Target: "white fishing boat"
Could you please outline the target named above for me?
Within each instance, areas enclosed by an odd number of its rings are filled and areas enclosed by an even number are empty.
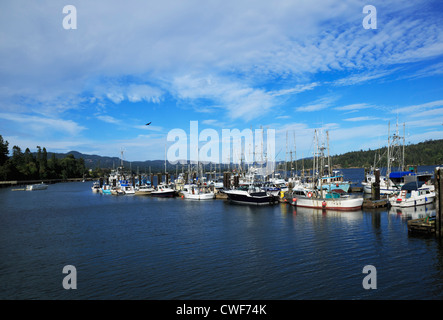
[[[143,184],[145,185],[136,186],[135,189],[135,195],[150,195],[152,191],[156,190],[149,184]]]
[[[218,179],[210,181],[208,184],[209,186],[213,186],[216,189],[223,189],[224,185],[223,184],[223,180],[222,178],[218,178]]]
[[[433,184],[428,185],[421,182],[416,181],[407,183],[402,187],[400,192],[396,193],[389,198],[390,205],[393,207],[401,207],[399,208],[407,207],[411,207],[430,204],[434,202],[436,194],[435,193],[435,188]]]
[[[317,146],[313,161],[317,166],[314,165],[313,172],[317,174],[313,181],[320,184],[318,185],[314,185],[311,190],[307,191],[302,189],[299,195],[294,193],[293,196],[292,203],[298,207],[321,209],[326,210],[349,211],[362,209],[363,200],[364,200],[362,196],[350,195],[340,188],[333,189],[332,185],[326,181],[326,187],[330,189],[326,191],[323,187],[323,179],[325,171],[323,166],[324,160],[324,150],[326,149],[323,144],[319,147],[319,140],[317,136],[317,130],[315,130],[315,134],[314,136]],[[326,131],[328,140],[328,163],[330,162],[329,157],[329,138],[328,131]],[[329,178],[334,176],[327,174]],[[327,168],[332,168],[329,164]]]
[[[43,183],[37,184],[27,185],[26,188],[27,191],[44,190],[47,189],[48,185],[47,185],[42,182]]]
[[[188,183],[188,185],[184,185],[183,189],[180,192],[184,199],[201,200],[208,200],[213,199],[215,198],[215,194],[207,187],[200,187],[194,184],[189,185]]]
[[[320,193],[311,191],[304,195],[298,195],[294,196],[292,200],[294,204],[298,207],[314,208],[319,209],[329,210],[348,211],[357,210],[361,209],[363,202],[363,197],[359,196],[355,196],[347,194],[342,194],[333,191],[320,196]]]
[[[135,193],[135,188],[131,185],[123,185],[122,184],[121,189],[124,193],[124,194],[129,195],[134,195]]]
[[[100,183],[96,181],[97,182],[93,182],[93,186],[91,188],[93,193],[99,193],[101,189],[100,187]]]
[[[385,195],[391,195],[400,191],[403,186],[408,183],[417,181],[424,183],[428,182],[432,177],[432,173],[426,172],[416,172],[411,170],[409,171],[394,171],[389,174],[389,178],[382,176],[380,178],[380,194]],[[366,176],[365,182],[362,182],[364,192],[368,194],[372,193],[372,185],[375,181],[375,174],[371,173]]]
[[[162,184],[156,187],[154,191],[151,192],[151,196],[154,197],[174,197],[175,195],[175,190],[171,188],[168,185]]]
[[[392,181],[388,181],[388,179],[384,176],[380,176],[379,180],[380,194],[385,195],[393,194],[395,192],[399,191],[404,183],[405,182],[398,182],[398,184],[397,184]],[[372,185],[376,182],[376,178],[375,174],[373,172],[366,174],[365,181],[361,182],[363,189],[364,193],[369,194],[373,193],[372,192]]]

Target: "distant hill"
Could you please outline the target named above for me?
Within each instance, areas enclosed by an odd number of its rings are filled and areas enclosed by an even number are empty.
[[[443,139],[438,140],[430,140],[415,144],[405,145],[405,165],[430,165],[443,164]],[[369,167],[373,165],[375,157],[382,157],[377,165],[380,166],[385,166],[387,161],[386,158],[387,148],[383,147],[375,150],[366,150],[354,151],[339,155],[331,156],[331,162],[334,168]],[[103,168],[108,169],[117,168],[121,163],[121,159],[117,157],[111,157],[85,154],[75,151],[71,151],[66,153],[55,153],[55,156],[60,159],[64,158],[67,154],[72,154],[76,159],[83,158],[87,169]],[[131,168],[135,173],[138,169],[141,172],[149,172],[149,168],[151,173],[164,172],[164,160],[149,160],[145,161],[123,161],[124,168]],[[297,166],[300,170],[303,160],[305,169],[312,167],[312,157],[301,160],[297,160]],[[172,165],[167,162],[167,170],[174,173],[177,165]],[[48,159],[52,156],[52,152],[48,152]],[[178,169],[180,172],[182,167],[179,163]],[[284,167],[284,162],[279,165]],[[209,164],[205,167],[209,170]]]

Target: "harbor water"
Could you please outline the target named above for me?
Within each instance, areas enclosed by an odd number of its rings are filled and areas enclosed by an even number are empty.
[[[384,208],[346,212],[325,211],[297,208],[283,203],[272,206],[259,207],[230,204],[227,200],[190,201],[178,197],[165,199],[142,196],[115,196],[92,193],[90,182],[49,184],[48,189],[39,191],[14,191],[10,188],[0,189],[0,299],[147,299],[152,300],[191,299],[288,300],[311,299],[443,299],[443,245],[437,238],[408,235],[407,220],[435,213],[434,205],[402,210]],[[74,266],[77,272],[77,289],[65,290],[62,284],[64,277],[63,268],[68,265]],[[364,289],[363,282],[366,276],[363,270],[368,264],[376,268],[376,289]],[[352,181],[362,179],[363,169],[344,169],[345,176]]]

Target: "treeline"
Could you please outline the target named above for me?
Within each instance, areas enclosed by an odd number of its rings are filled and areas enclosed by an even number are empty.
[[[331,164],[334,168],[349,168],[353,167],[364,168],[368,168],[372,166],[383,167],[387,167],[387,147],[383,147],[375,150],[366,150],[354,151],[339,155],[330,156]],[[438,140],[429,140],[416,144],[405,145],[405,150],[404,160],[405,166],[439,165],[443,163],[443,139]],[[295,168],[295,164],[300,171],[303,167],[306,169],[311,169],[313,164],[312,159],[308,158],[293,163],[291,167]],[[288,168],[290,168],[290,163],[288,163]]]
[[[46,148],[38,146],[36,155],[32,154],[28,148],[23,152],[19,146],[13,146],[11,156],[9,156],[9,144],[0,134],[0,180],[34,180],[57,179],[82,178],[89,175],[89,171],[85,168],[84,158],[77,159],[72,155],[68,155],[62,159],[56,158],[54,154],[48,159]]]

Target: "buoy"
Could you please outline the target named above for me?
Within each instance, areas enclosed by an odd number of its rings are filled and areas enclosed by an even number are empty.
[[[294,203],[295,202],[297,201],[297,198],[294,198],[292,199]]]
[[[325,208],[327,204],[326,203],[324,200],[322,203],[322,207]]]
[[[307,198],[311,198],[312,196],[312,192],[308,192],[307,196],[309,197]]]

